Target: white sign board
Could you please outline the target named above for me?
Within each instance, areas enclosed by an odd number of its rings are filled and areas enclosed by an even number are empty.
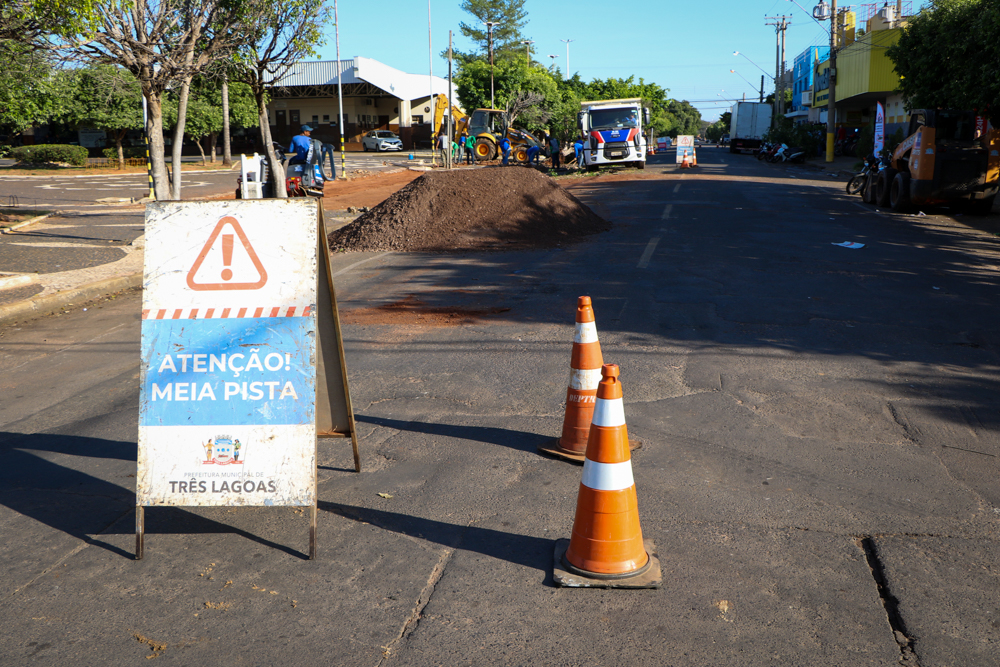
[[[681,164],[686,156],[690,162],[694,157],[694,135],[678,135],[676,139],[676,163]]]
[[[876,114],[874,132],[874,155],[879,156],[884,148],[885,130],[885,113],[884,108],[881,102],[877,102]]]
[[[318,205],[313,199],[276,200],[154,203],[147,207],[141,352],[142,356],[137,489],[137,506],[316,505],[316,377],[318,234]]]

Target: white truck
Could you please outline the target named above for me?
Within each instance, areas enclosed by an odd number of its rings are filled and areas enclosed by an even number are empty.
[[[581,101],[582,110],[578,114],[578,126],[586,135],[579,165],[593,171],[603,166],[626,165],[644,169],[646,160],[647,146],[644,129],[649,122],[649,108],[643,108],[641,98],[611,100]]]
[[[770,104],[757,102],[745,102],[741,101],[734,104],[731,111],[730,138],[730,153],[737,153],[747,150],[755,150],[761,145],[765,133],[771,128],[772,109]]]

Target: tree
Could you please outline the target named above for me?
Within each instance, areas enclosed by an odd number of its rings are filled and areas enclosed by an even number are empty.
[[[180,81],[182,91],[192,77],[213,62],[229,56],[245,28],[244,19],[250,13],[248,5],[266,4],[264,0],[98,0],[93,0],[96,19],[84,32],[64,38],[61,45],[85,62],[117,65],[131,72],[138,81],[147,102],[146,132],[149,142],[155,192],[158,198],[166,198],[168,190],[164,151],[162,102],[166,89]],[[180,163],[175,146],[173,198],[180,197]],[[183,107],[179,116],[183,125]]]
[[[287,0],[279,3],[262,2],[254,7],[254,12],[245,17],[246,32],[241,35],[242,45],[236,54],[232,78],[247,84],[254,97],[260,125],[262,140],[271,167],[270,171],[276,198],[287,197],[283,165],[278,160],[273,145],[267,113],[268,93],[290,72],[296,64],[307,56],[315,54],[315,48],[323,44],[326,25],[333,13],[325,0]]]
[[[61,74],[67,83],[68,94],[59,120],[78,127],[90,127],[107,131],[113,137],[118,156],[119,168],[124,168],[123,140],[127,131],[142,128],[142,93],[138,82],[132,74],[121,68],[111,65],[93,65],[83,69],[66,71]]]
[[[49,54],[45,52],[32,49],[26,46],[7,43],[2,50],[4,61],[0,71],[0,127],[8,128],[12,134],[19,134],[29,128],[46,123],[53,114],[60,97],[58,93]]]
[[[524,9],[525,0],[462,0],[461,9],[472,15],[477,20],[471,24],[463,22],[459,25],[462,34],[477,43],[480,53],[487,54],[489,37],[485,22],[493,22],[497,24],[492,31],[493,49],[495,53],[511,54],[521,48],[520,42],[524,39],[522,31],[527,24],[527,13]]]
[[[910,108],[948,108],[988,110],[993,126],[1000,126],[1000,4],[993,0],[932,0],[931,4],[908,22],[897,43],[889,48],[887,53],[900,77],[899,90],[907,100]]]

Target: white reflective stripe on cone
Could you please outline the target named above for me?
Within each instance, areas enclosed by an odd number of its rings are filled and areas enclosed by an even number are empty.
[[[584,323],[576,323],[574,339],[574,343],[594,343],[599,342],[595,322],[586,322]]]
[[[631,461],[616,463],[603,463],[595,462],[589,459],[585,459],[582,478],[582,484],[590,489],[604,491],[616,491],[628,489],[634,485]]]
[[[595,369],[571,369],[570,388],[576,390],[596,390],[602,378],[601,368]]]
[[[605,399],[597,398],[592,425],[606,427],[616,427],[625,425],[625,421],[622,398],[612,399]]]

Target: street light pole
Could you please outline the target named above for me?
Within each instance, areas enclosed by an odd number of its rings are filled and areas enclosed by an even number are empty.
[[[525,45],[526,49],[526,61],[528,66],[530,66],[530,45],[535,42],[532,40],[522,40],[521,43]]]
[[[339,111],[339,123],[341,162],[341,167],[340,178],[346,179],[345,128],[345,121],[343,109],[342,74],[343,67],[340,60],[339,29],[338,2],[334,0],[337,68],[338,105]]]
[[[548,57],[553,60],[552,61],[550,68],[554,68],[555,66],[555,59],[559,57],[558,55],[551,55],[551,54]]]
[[[566,71],[566,77],[563,78],[569,78],[570,74],[570,68],[569,45],[574,40],[570,39],[563,39],[559,41],[563,41],[566,45],[566,64],[567,62]]]

